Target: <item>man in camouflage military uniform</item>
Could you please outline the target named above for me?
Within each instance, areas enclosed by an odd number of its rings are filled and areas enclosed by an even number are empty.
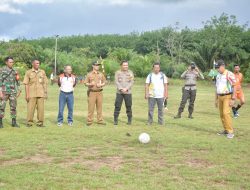
[[[134,82],[134,76],[132,71],[128,70],[128,65],[129,65],[128,61],[122,61],[121,64],[121,70],[118,70],[115,74],[115,82],[117,89],[115,104],[114,117],[114,125],[118,125],[118,118],[121,108],[123,100],[124,98],[128,120],[127,124],[130,125],[131,125],[132,121],[132,98],[131,89]]]
[[[4,116],[6,104],[9,99],[9,101],[11,118],[12,118],[12,127],[19,127],[19,126],[16,121],[16,112],[17,102],[17,98],[20,94],[21,93],[19,80],[19,76],[17,71],[13,69],[14,61],[12,57],[6,57],[5,60],[6,66],[3,67],[0,71],[0,128],[3,128],[3,125],[2,120]]]

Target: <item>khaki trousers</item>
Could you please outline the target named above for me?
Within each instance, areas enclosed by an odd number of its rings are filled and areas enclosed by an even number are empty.
[[[225,131],[227,131],[229,133],[233,133],[232,121],[231,114],[231,108],[229,104],[230,104],[231,96],[232,95],[227,95],[223,96],[218,96],[219,109],[220,113],[220,117]]]
[[[96,106],[97,114],[97,122],[99,123],[103,122],[102,110],[103,94],[102,92],[89,92],[88,99],[88,112],[87,123],[90,124],[93,122],[94,112]]]
[[[30,98],[29,102],[28,103],[27,118],[27,122],[30,126],[31,125],[34,123],[33,121],[35,110],[36,108],[37,110],[37,125],[42,126],[44,121],[44,98],[42,97],[33,97],[35,98]]]

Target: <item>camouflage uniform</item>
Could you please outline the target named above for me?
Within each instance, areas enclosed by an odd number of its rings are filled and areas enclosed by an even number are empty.
[[[0,92],[1,90],[3,94],[3,98],[4,99],[0,100],[0,118],[3,118],[4,116],[6,104],[9,99],[10,110],[11,118],[14,119],[16,118],[17,97],[17,95],[20,91],[20,85],[18,72],[12,68],[6,66],[1,69],[0,70]]]

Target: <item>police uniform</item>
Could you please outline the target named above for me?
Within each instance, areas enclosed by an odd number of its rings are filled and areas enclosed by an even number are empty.
[[[134,76],[133,72],[129,70],[128,71],[124,71],[120,70],[115,73],[115,82],[117,89],[115,104],[114,117],[114,124],[117,125],[118,123],[118,118],[121,108],[123,100],[124,98],[125,103],[127,116],[128,118],[128,123],[126,124],[131,124],[132,118],[132,98],[131,89],[134,82]],[[124,88],[128,90],[125,92],[122,91]]]
[[[99,84],[106,83],[106,81],[105,77],[101,72],[93,70],[87,74],[85,81],[85,84],[94,82],[94,85],[92,86],[88,86],[88,92],[87,90],[88,100],[88,110],[87,125],[91,125],[93,123],[93,119],[95,106],[96,106],[97,112],[97,123],[100,124],[105,124],[103,120],[102,111],[103,93],[102,94],[103,88],[101,87],[97,87],[98,82]]]
[[[6,104],[6,103],[9,99],[10,109],[10,113],[12,120],[12,126],[14,127],[18,127],[18,125],[16,123],[16,116],[17,98],[17,94],[21,92],[20,87],[19,76],[17,71],[12,68],[5,66],[0,71],[0,91],[2,91],[3,95],[3,99],[0,100],[0,115],[1,123],[0,127],[2,127],[2,119],[4,116]]]
[[[26,72],[24,79],[23,84],[28,86],[28,96],[29,97],[27,115],[27,126],[32,126],[33,124],[33,119],[35,110],[37,107],[37,117],[38,121],[37,122],[37,126],[42,127],[44,122],[44,101],[46,97],[47,99],[47,88],[48,80],[45,71],[40,69],[36,70],[33,68]]]
[[[204,78],[204,77],[201,73],[196,71],[197,70],[186,70],[181,76],[182,79],[185,79],[185,85],[182,90],[182,99],[179,108],[177,116],[174,117],[176,118],[180,118],[183,111],[185,107],[187,101],[189,98],[189,105],[188,109],[189,113],[189,118],[193,118],[192,115],[192,114],[194,110],[194,104],[196,97],[196,84],[197,78],[205,79]]]

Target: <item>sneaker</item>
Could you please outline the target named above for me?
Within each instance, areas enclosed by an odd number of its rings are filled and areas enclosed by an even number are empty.
[[[237,110],[235,113],[235,114],[238,118],[240,116]]]
[[[224,131],[219,132],[216,134],[221,135],[227,135],[228,133],[228,132],[224,130]]]
[[[163,108],[167,111],[168,111],[168,108],[167,107]]]
[[[234,134],[233,133],[229,133],[226,135],[228,139],[233,139],[234,138]]]
[[[68,122],[68,126],[72,127],[73,126],[73,122]]]
[[[189,115],[188,117],[189,119],[193,119],[195,118],[191,115]]]
[[[62,127],[63,123],[59,122],[58,122],[57,126],[60,127]]]

